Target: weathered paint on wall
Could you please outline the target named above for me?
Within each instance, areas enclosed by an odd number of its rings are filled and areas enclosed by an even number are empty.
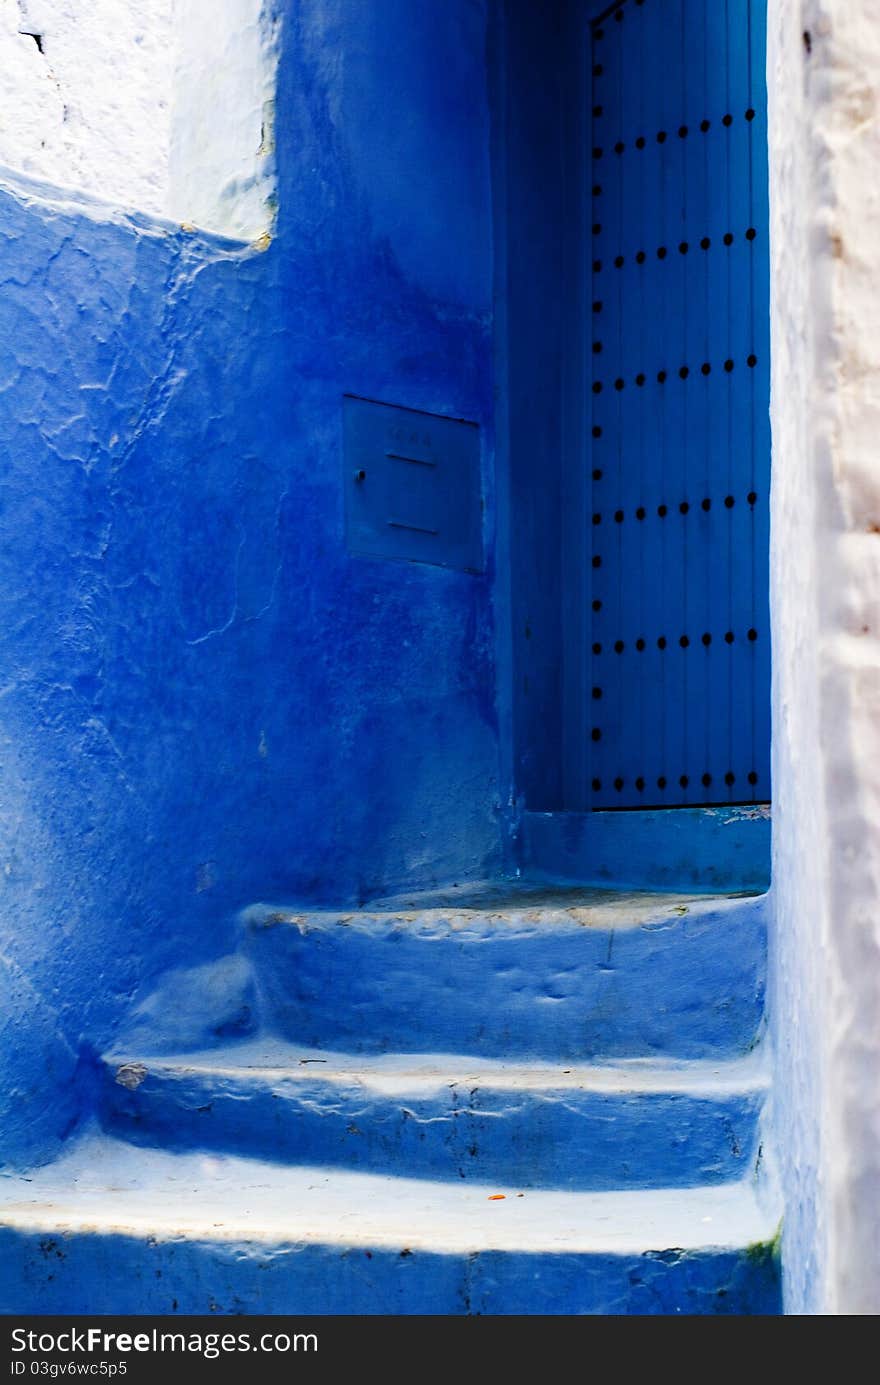
[[[380,887],[480,876],[497,865],[497,769],[493,663],[492,552],[487,575],[348,557],[343,541],[342,398],[344,391],[472,420],[482,425],[487,537],[492,538],[491,241],[484,5],[476,0],[426,7],[390,0],[378,11],[355,0],[301,0],[286,4],[278,94],[280,212],[276,238],[263,253],[230,249],[144,222],[100,221],[11,192],[0,192],[0,667],[0,863],[3,894],[2,953],[17,1041],[3,1051],[2,1155],[13,1164],[49,1156],[76,1116],[71,1074],[88,1084],[91,1052],[107,1043],[120,1015],[164,967],[196,963],[229,950],[231,912],[258,897],[354,900]],[[39,1087],[46,1103],[22,1100]]]
[[[783,1258],[788,1311],[852,1314],[880,1312],[880,1104],[876,1076],[880,1059],[880,931],[877,902],[880,885],[880,743],[880,645],[878,641],[880,494],[877,463],[880,315],[877,245],[877,169],[880,164],[880,4],[875,0],[772,0],[770,11],[771,176],[774,284],[773,319],[774,538],[773,543],[775,924],[772,933],[772,1015],[776,1057],[776,1128],[786,1206]]]

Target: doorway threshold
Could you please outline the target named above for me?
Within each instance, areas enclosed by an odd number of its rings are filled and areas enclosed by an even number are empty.
[[[524,812],[518,822],[518,864],[526,878],[581,882],[633,888],[691,889],[699,892],[730,891],[760,893],[769,889],[771,861],[771,807],[767,804],[704,808],[578,812]]]

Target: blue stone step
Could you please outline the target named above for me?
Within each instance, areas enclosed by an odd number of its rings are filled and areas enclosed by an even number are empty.
[[[30,1314],[36,1301],[45,1314],[696,1314],[777,1314],[780,1310],[775,1216],[761,1207],[749,1182],[707,1188],[614,1192],[534,1191],[503,1183],[442,1183],[230,1157],[143,1149],[97,1135],[76,1141],[61,1160],[27,1176],[0,1180],[0,1308],[4,1313]]]
[[[100,1104],[105,1129],[132,1141],[180,1150],[198,1148],[265,1157],[288,1163],[322,1164],[451,1180],[505,1179],[524,1187],[603,1189],[711,1184],[743,1177],[754,1163],[766,1081],[759,1055],[729,1062],[631,1062],[614,1065],[555,1067],[444,1055],[344,1055],[262,1039],[183,1056],[110,1055],[104,1060]]]
[[[476,1056],[581,1061],[658,1056],[693,1059],[740,1055],[752,1048],[760,1031],[765,989],[766,896],[710,896],[520,886],[495,886],[392,899],[349,910],[306,910],[256,904],[242,914],[246,946],[256,971],[272,1028],[281,1036],[307,1047],[365,1053],[410,1052],[465,1052]]]

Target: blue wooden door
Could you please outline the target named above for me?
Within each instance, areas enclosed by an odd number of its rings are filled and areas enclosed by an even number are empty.
[[[590,802],[595,809],[763,802],[770,797],[770,652],[768,614],[769,488],[769,328],[765,49],[766,0],[624,0],[591,24],[592,194],[591,559],[591,672],[586,733],[590,741]]]

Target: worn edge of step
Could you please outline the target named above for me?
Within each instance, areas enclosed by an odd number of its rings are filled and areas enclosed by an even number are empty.
[[[448,897],[441,893],[401,895],[346,908],[255,902],[238,912],[239,923],[247,930],[257,932],[281,926],[295,927],[302,933],[340,928],[371,932],[406,929],[431,935],[503,932],[510,934],[540,929],[602,930],[660,929],[688,918],[695,920],[743,908],[761,908],[765,897],[762,893],[695,894],[572,888],[498,891],[486,887],[486,891]]]
[[[284,1247],[294,1245],[362,1246],[449,1255],[493,1252],[578,1255],[621,1255],[738,1250],[772,1244],[777,1233],[775,1221],[747,1180],[707,1187],[602,1192],[527,1190],[490,1184],[458,1184],[307,1166],[285,1166],[239,1156],[209,1156],[145,1150],[102,1135],[86,1135],[63,1158],[25,1177],[0,1179],[0,1226],[22,1232],[61,1235],[94,1234]]]
[[[580,1090],[606,1094],[643,1094],[670,1093],[717,1098],[749,1092],[766,1093],[769,1087],[769,1069],[760,1047],[745,1055],[724,1059],[679,1059],[633,1058],[607,1062],[512,1061],[443,1053],[359,1054],[303,1047],[280,1039],[262,1039],[188,1052],[155,1054],[125,1050],[107,1052],[100,1061],[118,1084],[134,1090],[149,1073],[214,1075],[266,1084],[282,1081],[349,1085],[353,1083],[388,1096],[429,1093],[460,1084],[476,1084],[489,1089],[530,1092]]]

